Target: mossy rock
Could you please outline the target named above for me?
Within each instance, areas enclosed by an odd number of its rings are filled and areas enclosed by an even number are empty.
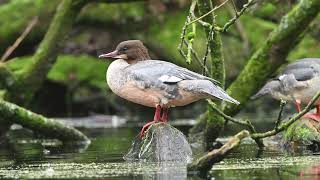
[[[129,161],[140,160],[152,162],[174,161],[177,162],[190,163],[192,160],[192,153],[191,148],[185,136],[182,132],[170,125],[166,123],[157,123],[150,126],[142,140],[139,135],[134,141],[131,148],[128,153],[124,157],[124,159]]]
[[[308,146],[316,144],[320,145],[320,125],[317,121],[310,119],[306,118],[302,118],[290,126],[284,133],[284,138],[286,141],[293,142],[298,145],[303,145]]]

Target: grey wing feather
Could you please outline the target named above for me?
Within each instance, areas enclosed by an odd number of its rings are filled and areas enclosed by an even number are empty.
[[[320,65],[320,58],[303,58],[305,59],[298,60],[288,65],[285,69],[285,71],[287,70],[294,69],[303,68],[307,68],[311,66],[316,64]]]
[[[142,76],[160,80],[164,83],[176,83],[182,80],[209,80],[215,84],[219,84],[219,82],[215,80],[210,78],[191,71],[185,68],[176,65],[169,62],[156,60],[147,60],[128,66],[125,70],[131,72],[129,71],[134,71],[134,73],[138,76]]]
[[[317,73],[313,68],[302,68],[298,69],[292,69],[285,71],[284,75],[285,74],[293,74],[296,80],[299,81],[304,81],[312,79]]]
[[[293,74],[296,80],[299,81],[304,81],[312,79],[315,76],[320,74],[320,59],[314,58],[304,58],[306,59],[299,60],[291,64],[290,64],[284,69],[283,74]]]
[[[176,91],[177,86],[168,86],[169,84],[174,85],[181,81],[186,80],[200,80],[198,81],[194,81],[194,85],[189,84],[185,84],[185,89],[194,90],[197,92],[201,92],[217,98],[231,102],[239,105],[239,102],[231,97],[221,88],[216,84],[217,81],[202,75],[196,73],[168,62],[155,60],[146,60],[135,64],[133,64],[124,69],[126,71],[132,74],[132,76],[138,80],[142,78],[144,82],[148,81],[153,86],[168,88],[174,88],[171,90],[172,92]],[[172,94],[175,95],[175,93]]]

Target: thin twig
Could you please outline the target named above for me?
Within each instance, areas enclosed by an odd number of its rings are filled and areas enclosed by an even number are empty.
[[[193,48],[193,44],[196,33],[196,24],[192,24],[192,31],[188,33],[187,37],[188,39],[188,44],[187,49],[188,47],[187,56],[186,62],[189,64],[191,64],[192,60],[191,56],[192,52],[191,52]]]
[[[28,25],[24,31],[14,43],[9,47],[7,49],[1,58],[1,60],[0,61],[3,62],[8,58],[21,43],[31,31],[35,25],[36,25],[38,21],[38,17],[34,17],[28,24]]]
[[[277,129],[282,119],[282,113],[284,108],[286,104],[286,101],[282,100],[280,102],[280,109],[277,120],[275,123],[275,128],[273,129]]]
[[[212,40],[213,32],[214,34],[214,29],[215,28],[211,27],[209,32],[206,44],[206,50],[202,61],[204,65],[203,68],[203,73],[205,76],[205,71],[207,59],[210,49],[210,41]]]
[[[232,5],[234,12],[237,12],[237,8],[235,4],[234,0],[231,0]]]
[[[196,51],[192,48],[191,49],[192,55],[193,55],[195,59],[199,64],[201,67],[204,67],[206,74],[209,74],[209,71],[206,65],[204,65],[202,61],[200,59]],[[184,43],[187,47],[188,46],[188,42],[185,40],[184,39]]]
[[[207,100],[207,101],[211,108],[214,110],[224,118],[225,118],[225,119],[240,125],[247,127],[249,129],[250,133],[254,133],[258,132],[256,131],[254,126],[252,125],[250,121],[246,120],[247,121],[237,119],[227,115],[221,111],[221,110],[217,108],[212,100],[208,99]]]
[[[185,36],[187,28],[187,24],[189,20],[189,16],[187,16],[185,23],[182,29],[182,32],[180,36],[181,40],[179,44],[178,49],[179,53],[182,55],[184,59],[187,59],[187,57],[183,50],[183,45],[185,40]]]
[[[234,22],[236,30],[238,31],[239,35],[239,36],[243,42],[244,46],[243,44],[245,51],[246,49],[246,54],[248,54],[249,53],[250,45],[246,32],[244,29],[244,28],[240,20],[238,18],[238,20]],[[226,5],[227,10],[231,17],[232,17],[236,16],[237,10],[236,6],[234,2],[234,0],[232,0],[232,4],[230,4],[230,3]]]
[[[225,1],[219,5],[217,6],[216,6],[208,12],[197,18],[187,24],[188,25],[192,24],[192,23],[196,22],[210,14],[218,9],[227,3],[229,0],[227,0]]]
[[[182,29],[182,32],[180,36],[181,41],[180,42],[178,46],[178,50],[179,52],[183,57],[183,58],[187,60],[188,58],[186,54],[185,54],[183,50],[183,46],[185,39],[185,37],[187,29],[188,24],[190,21],[190,16],[191,12],[193,12],[195,8],[196,4],[196,1],[193,1],[190,7],[189,14],[186,19],[185,23]],[[189,47],[187,42],[187,47]]]
[[[195,8],[195,4],[193,8],[193,4],[191,4],[191,7],[189,12],[192,19],[197,19],[197,18],[194,12]],[[211,24],[203,21],[199,19],[197,22],[203,26],[206,27],[211,27]],[[197,1],[194,0],[193,2],[193,3]]]
[[[222,32],[226,32],[231,25],[234,24],[234,23],[247,9],[255,3],[255,1],[253,0],[249,0],[248,3],[244,4],[242,10],[241,8],[240,12],[236,11],[235,13],[236,13],[234,17],[231,19],[223,26],[222,31]]]

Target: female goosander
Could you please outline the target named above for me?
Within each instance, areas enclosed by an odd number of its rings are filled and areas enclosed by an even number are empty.
[[[169,62],[157,60],[151,60],[147,49],[140,40],[128,40],[120,43],[113,52],[100,55],[99,58],[108,58],[115,59],[109,66],[106,75],[107,83],[112,91],[119,96],[135,103],[150,107],[156,107],[154,118],[152,122],[146,124],[142,129],[140,135],[143,136],[145,131],[152,123],[168,121],[168,111],[171,106],[183,106],[205,98],[216,98],[227,101],[232,103],[239,104],[239,102],[231,97],[221,88],[217,85],[217,81],[208,77],[199,74],[178,66]]]
[[[320,91],[320,58],[306,58],[297,61],[288,65],[283,71],[276,79],[272,80],[265,84],[259,92],[251,98],[254,99],[269,94],[274,98],[280,100],[292,101],[295,103],[297,111],[300,112],[301,110],[301,103],[307,104],[318,91]],[[320,100],[317,100],[315,104],[317,109],[316,113],[309,113],[304,116],[318,121],[320,121]]]

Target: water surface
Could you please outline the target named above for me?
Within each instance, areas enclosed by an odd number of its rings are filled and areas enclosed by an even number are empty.
[[[135,127],[99,128],[94,126],[80,129],[90,137],[92,141],[89,146],[81,145],[64,145],[58,141],[52,140],[42,140],[34,138],[30,132],[23,130],[12,130],[9,134],[9,139],[0,143],[0,178],[25,178],[36,179],[51,178],[72,179],[76,178],[91,179],[101,178],[108,179],[185,179],[201,179],[196,176],[187,175],[186,165],[177,163],[157,163],[135,162],[125,162],[122,158],[129,148],[134,137],[138,134],[139,128]],[[295,153],[287,151],[265,149],[260,152],[252,141],[247,140],[238,148],[228,155],[226,159],[214,166],[211,172],[211,178],[216,179],[320,179],[320,156],[309,151],[305,150]],[[184,132],[189,128],[185,126],[180,126]]]

